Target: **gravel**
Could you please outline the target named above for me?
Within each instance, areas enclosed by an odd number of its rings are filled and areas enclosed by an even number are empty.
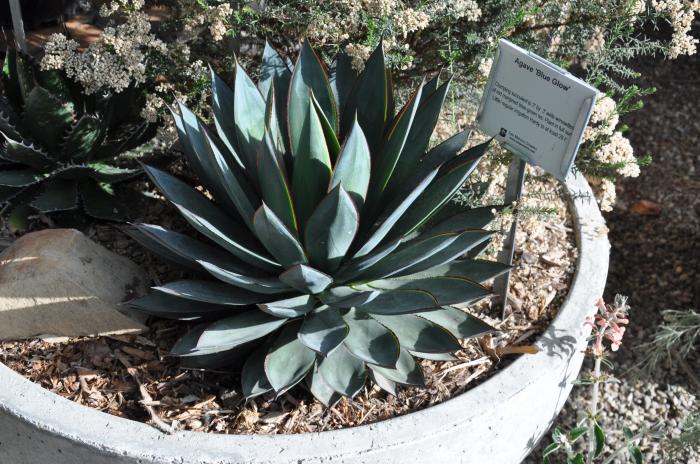
[[[640,60],[635,67],[644,75],[642,85],[658,87],[657,93],[645,99],[645,109],[626,116],[625,122],[631,127],[627,134],[638,155],[651,153],[655,161],[637,178],[628,178],[618,184],[618,202],[614,211],[607,216],[612,245],[611,266],[605,297],[610,302],[616,293],[629,296],[631,322],[622,349],[611,358],[615,366],[615,373],[621,383],[604,385],[601,417],[611,450],[622,445],[621,428],[626,426],[633,430],[659,422],[673,436],[678,434],[682,419],[697,407],[698,391],[691,378],[675,363],[666,363],[650,378],[638,378],[632,368],[640,358],[638,346],[650,338],[661,321],[660,312],[665,309],[700,309],[700,178],[698,169],[700,162],[700,119],[696,118],[700,92],[700,54],[671,61],[651,58]],[[556,425],[570,428],[587,408],[587,388],[577,386]],[[647,463],[665,463],[660,439],[643,441],[642,448]],[[551,442],[549,434],[524,463],[541,463],[542,447]],[[700,449],[672,463],[700,464]],[[700,375],[700,357],[694,352],[687,360],[688,366],[696,375]],[[615,462],[632,462],[625,458]]]

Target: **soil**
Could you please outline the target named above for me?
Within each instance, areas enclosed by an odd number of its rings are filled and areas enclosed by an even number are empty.
[[[500,329],[496,335],[465,341],[454,362],[421,361],[426,379],[425,388],[401,388],[395,398],[369,385],[352,400],[344,399],[328,410],[301,385],[277,399],[269,395],[246,402],[238,390],[238,371],[214,372],[185,368],[166,354],[176,339],[187,331],[186,324],[152,319],[149,332],[141,335],[75,339],[55,344],[39,339],[0,343],[0,361],[48,390],[81,404],[115,415],[149,423],[164,431],[187,430],[221,433],[296,433],[327,430],[375,422],[442,402],[482,382],[511,362],[518,354],[532,352],[531,342],[548,326],[566,295],[575,264],[576,253],[571,222],[560,187],[553,182],[532,175],[525,192],[549,192],[548,205],[555,207],[544,217],[522,217],[514,272],[511,280],[513,313],[505,320],[500,319],[500,309],[487,300],[468,310]],[[126,256],[145,268],[156,284],[184,277],[182,272],[158,261],[127,236],[118,225],[78,222],[68,217],[47,217],[39,215],[32,222],[32,229],[66,225],[80,226],[88,236],[119,254]],[[142,182],[123,194],[132,196],[141,188],[148,194],[133,197],[141,214],[136,221],[153,223],[184,232],[193,233],[178,213],[164,202],[147,182]],[[159,164],[181,177],[187,177],[184,164],[176,159],[175,163],[162,158]],[[17,235],[2,227],[0,231],[0,244],[8,245]]]

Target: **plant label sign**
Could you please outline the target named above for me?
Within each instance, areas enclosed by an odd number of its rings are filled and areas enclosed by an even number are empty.
[[[564,180],[572,167],[584,130],[588,122],[598,91],[588,84],[546,60],[513,44],[505,39],[500,39],[499,46],[481,102],[477,117],[477,121],[481,129],[506,145],[508,149],[530,164],[539,166],[560,180]]]

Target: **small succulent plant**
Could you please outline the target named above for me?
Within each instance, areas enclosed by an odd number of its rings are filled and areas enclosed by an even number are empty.
[[[142,144],[154,135],[155,127],[142,119],[138,114],[142,101],[141,90],[131,88],[119,94],[86,95],[79,86],[59,71],[42,71],[31,57],[10,49],[6,53],[2,76],[0,103],[0,203],[9,202],[12,206],[10,218],[18,219],[34,210],[46,213],[73,210],[81,206],[87,214],[100,219],[122,219],[126,208],[113,196],[111,184],[136,176],[141,170],[119,168],[108,163],[118,155]]]
[[[311,393],[326,405],[359,392],[369,376],[383,389],[394,393],[397,384],[421,385],[425,380],[415,358],[450,361],[461,347],[458,339],[484,334],[494,329],[453,305],[472,302],[491,293],[479,283],[505,272],[508,266],[474,258],[487,244],[491,233],[482,229],[493,219],[492,208],[477,208],[439,219],[435,216],[463,184],[487,149],[488,142],[461,152],[470,135],[466,130],[427,151],[450,82],[440,84],[437,78],[423,83],[396,115],[390,73],[385,67],[382,47],[376,48],[361,75],[354,74],[347,56],[339,55],[329,73],[307,42],[293,67],[266,45],[259,84],[255,84],[238,64],[232,89],[212,72],[213,111],[216,134],[183,105],[173,114],[184,153],[209,196],[157,168],[144,167],[155,185],[207,242],[150,224],[134,224],[131,235],[159,256],[192,270],[198,278],[169,282],[131,303],[135,309],[160,317],[202,322],[177,342],[171,353],[200,368],[242,364],[242,391],[248,398],[272,391],[279,395],[305,379]]]

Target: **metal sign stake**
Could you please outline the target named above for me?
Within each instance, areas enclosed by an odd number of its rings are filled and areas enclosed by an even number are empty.
[[[20,0],[9,0],[10,7],[13,25],[13,32],[15,40],[19,48],[23,53],[28,54],[28,50],[22,18]]]
[[[512,155],[512,160],[510,164],[506,184],[506,189],[504,203],[508,205],[520,200],[522,194],[525,176],[526,161],[515,155]],[[517,229],[517,216],[513,210],[513,220],[509,231],[504,241],[504,245],[497,258],[498,262],[512,266],[515,248],[515,241]],[[510,271],[494,279],[493,290],[498,299],[499,304],[503,304],[503,311],[502,316],[504,320],[511,312],[507,299],[509,290]]]

